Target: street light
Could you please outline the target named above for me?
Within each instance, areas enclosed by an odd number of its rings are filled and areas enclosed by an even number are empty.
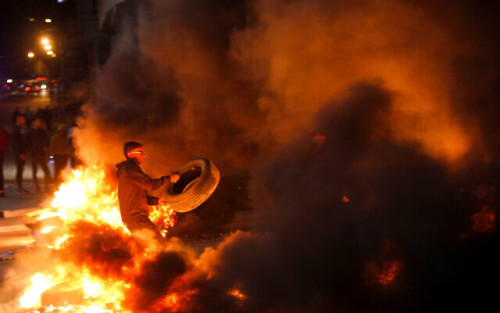
[[[45,46],[44,44],[44,49],[47,51],[52,49],[52,46],[50,44],[46,44]]]
[[[53,21],[49,18],[46,18],[45,21],[46,23],[50,23]]]
[[[45,45],[49,44],[50,40],[47,38],[43,38],[41,41],[42,44]]]
[[[28,52],[27,57],[30,58],[34,58],[35,56],[36,55],[32,52]]]
[[[50,50],[46,52],[48,56],[49,55],[53,55],[54,53],[54,52]]]

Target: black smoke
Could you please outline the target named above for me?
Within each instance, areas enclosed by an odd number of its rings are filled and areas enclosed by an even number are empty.
[[[130,139],[148,143],[153,155],[146,167],[158,173],[173,169],[189,158],[203,156],[221,165],[222,175],[236,169],[250,172],[249,192],[256,216],[265,216],[251,233],[238,232],[228,238],[215,250],[202,255],[216,273],[210,278],[197,280],[201,292],[190,310],[210,312],[305,312],[442,311],[458,306],[485,307],[495,303],[488,285],[498,280],[498,258],[494,253],[499,241],[496,232],[475,233],[471,217],[486,206],[498,215],[498,123],[499,77],[498,73],[499,47],[498,10],[493,2],[447,1],[309,1],[151,1],[152,12],[139,14],[132,41],[124,39],[98,75],[97,101],[90,104],[77,142],[92,160],[97,155],[111,163],[120,156],[121,143]],[[396,260],[402,265],[391,284],[384,286],[371,280],[367,268],[380,268],[385,260]],[[237,284],[248,297],[241,306],[227,300],[226,290]],[[487,203],[477,197],[477,190],[486,184],[491,200]]]
[[[247,290],[256,311],[295,312],[434,311],[463,305],[485,307],[495,302],[492,291],[488,286],[499,278],[495,248],[498,241],[498,235],[475,235],[465,241],[462,235],[470,230],[470,214],[474,209],[476,184],[468,185],[449,176],[447,168],[441,163],[421,154],[417,146],[395,143],[385,135],[383,117],[391,104],[392,95],[380,85],[362,84],[351,88],[349,96],[340,103],[334,103],[319,113],[315,132],[326,136],[325,143],[318,145],[308,134],[284,147],[274,158],[257,172],[251,191],[258,214],[267,213],[267,219],[261,230],[264,235],[238,234],[229,242],[220,247],[220,259],[216,266],[220,273],[215,279],[243,282],[243,290]],[[367,264],[389,257],[401,262],[402,266],[391,285],[373,284],[367,277]],[[395,247],[385,252],[388,241]],[[498,215],[498,205],[496,201],[493,206]],[[351,200],[345,203],[342,196],[346,196]]]

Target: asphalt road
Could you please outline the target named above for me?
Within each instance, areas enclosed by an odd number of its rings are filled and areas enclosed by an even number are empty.
[[[16,193],[15,176],[15,168],[13,156],[9,146],[5,156],[4,165],[5,187],[5,198],[0,198],[0,282],[2,281],[6,271],[12,262],[16,251],[30,246],[35,240],[30,230],[25,226],[22,218],[23,214],[31,209],[36,209],[43,199],[43,195],[35,193],[35,189],[32,182],[32,174],[31,167],[27,161],[24,171],[25,188],[29,191],[29,195],[20,195]],[[39,108],[43,108],[50,105],[50,98],[48,92],[44,92],[38,95],[27,95],[24,93],[15,92],[11,93],[0,93],[0,123],[9,133],[13,126],[12,114],[17,106],[23,114],[28,107],[35,114]],[[41,169],[38,174],[41,182],[43,182]]]

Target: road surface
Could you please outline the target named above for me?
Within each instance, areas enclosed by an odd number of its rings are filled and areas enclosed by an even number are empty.
[[[20,195],[16,193],[15,176],[15,167],[12,152],[9,146],[5,156],[4,164],[5,190],[6,198],[0,198],[0,282],[2,281],[6,271],[12,262],[16,251],[30,246],[35,240],[30,230],[24,225],[22,216],[25,212],[37,208],[43,199],[43,195],[35,193],[35,189],[32,182],[32,174],[31,167],[28,159],[24,171],[24,187],[29,190],[29,195]],[[39,108],[44,108],[51,105],[48,92],[43,92],[38,95],[29,95],[19,92],[14,92],[10,93],[0,93],[0,124],[10,133],[13,126],[12,114],[17,106],[23,114],[28,106],[32,112],[36,113]],[[43,182],[42,172],[39,169],[39,180]]]

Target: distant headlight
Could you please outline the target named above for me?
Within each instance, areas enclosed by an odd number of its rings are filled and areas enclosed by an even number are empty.
[[[43,90],[47,89],[47,87],[44,83],[43,85],[42,83],[41,88]]]

